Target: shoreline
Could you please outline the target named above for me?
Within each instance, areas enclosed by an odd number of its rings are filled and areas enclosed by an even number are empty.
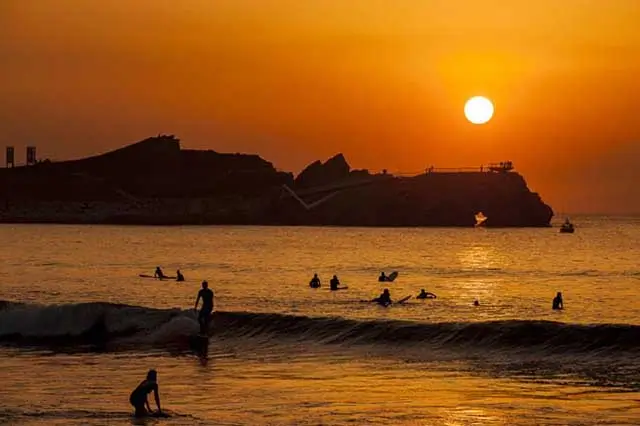
[[[42,219],[22,218],[15,218],[11,219],[1,218],[0,225],[81,225],[130,226],[152,227],[157,226],[170,227],[193,226],[222,226],[255,227],[292,227],[301,228],[305,227],[322,228],[385,228],[394,229],[405,228],[409,229],[414,228],[476,228],[475,226],[463,225],[448,225],[436,224],[414,225],[394,225],[388,224],[378,225],[356,224],[307,224],[260,222],[251,222],[251,223],[236,221],[221,222],[205,221],[154,220],[148,221],[112,220],[93,221],[89,220]],[[484,226],[481,228],[492,229],[544,229],[555,228],[551,223],[547,225],[506,225]]]

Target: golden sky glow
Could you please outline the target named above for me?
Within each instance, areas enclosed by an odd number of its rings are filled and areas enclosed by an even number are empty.
[[[416,172],[432,164],[438,167],[472,166],[511,159],[533,189],[557,211],[640,212],[640,114],[640,5],[637,0],[540,0],[536,2],[505,0],[347,0],[177,0],[37,0],[4,0],[0,2],[0,143],[16,145],[20,161],[24,145],[37,144],[40,156],[62,159],[99,153],[158,133],[176,134],[186,147],[257,153],[283,169],[297,171],[311,161],[343,152],[354,167]],[[489,123],[475,127],[463,117],[464,101],[478,93],[492,99],[497,111]]]

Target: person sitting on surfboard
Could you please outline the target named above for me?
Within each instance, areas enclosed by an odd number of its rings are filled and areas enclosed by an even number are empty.
[[[313,288],[319,288],[321,287],[321,283],[317,273],[314,273],[314,275],[309,284],[310,287]]]
[[[211,318],[211,314],[213,310],[213,306],[214,294],[212,290],[208,288],[208,282],[203,280],[202,285],[202,289],[198,293],[197,298],[195,304],[194,310],[197,310],[198,304],[201,298],[203,302],[202,307],[198,315],[198,321],[200,325],[200,333],[205,335],[208,331],[208,325]]]
[[[434,294],[430,292],[428,292],[424,289],[421,289],[421,291],[418,296],[415,297],[418,299],[435,299],[437,296]]]
[[[152,412],[148,401],[148,393],[154,392],[155,401],[158,409],[157,413],[162,413],[158,391],[157,374],[156,370],[152,369],[148,371],[146,379],[142,381],[130,395],[130,403],[135,407],[135,417],[143,417],[148,415]]]
[[[381,272],[381,273],[378,280],[380,282],[384,282],[388,281],[388,277],[386,276],[384,272]]]
[[[159,266],[157,266],[155,271],[154,273],[154,277],[160,279],[166,278],[166,277],[163,272]]]
[[[562,294],[561,292],[557,292],[557,294],[552,303],[552,309],[555,310],[559,310],[563,309],[563,303]]]
[[[185,279],[183,275],[179,269],[176,272],[176,281],[181,282],[185,281]]]
[[[334,274],[332,278],[330,281],[330,290],[333,291],[339,290],[339,287],[340,283],[338,277],[335,275]]]
[[[392,299],[391,301],[390,293],[388,289],[384,289],[383,293],[378,297],[372,300],[372,302],[375,302],[385,307],[386,307],[392,304]]]

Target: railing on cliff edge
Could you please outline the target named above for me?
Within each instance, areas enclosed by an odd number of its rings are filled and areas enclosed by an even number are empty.
[[[378,170],[374,171],[384,175],[389,174],[393,176],[413,177],[425,174],[440,173],[468,173],[472,172],[497,173],[505,173],[513,171],[514,167],[512,161],[504,161],[506,162],[491,163],[477,167],[461,167],[447,168],[430,166],[422,171],[410,172],[405,172],[399,171],[393,172],[389,172],[385,169]]]

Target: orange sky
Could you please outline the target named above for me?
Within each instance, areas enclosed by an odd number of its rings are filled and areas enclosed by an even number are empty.
[[[343,151],[353,167],[417,173],[432,164],[438,167],[472,166],[511,159],[535,191],[558,212],[640,212],[640,51],[640,3],[636,0],[540,0],[533,2],[506,0],[179,0],[37,0],[1,0],[0,9],[0,144],[17,146],[19,162],[24,161],[24,145],[36,144],[39,156],[60,159],[95,154],[160,133],[177,134],[185,147],[260,154],[279,168],[298,172],[305,164]],[[464,101],[475,94],[492,98],[497,111],[491,123],[477,127],[464,120]]]

